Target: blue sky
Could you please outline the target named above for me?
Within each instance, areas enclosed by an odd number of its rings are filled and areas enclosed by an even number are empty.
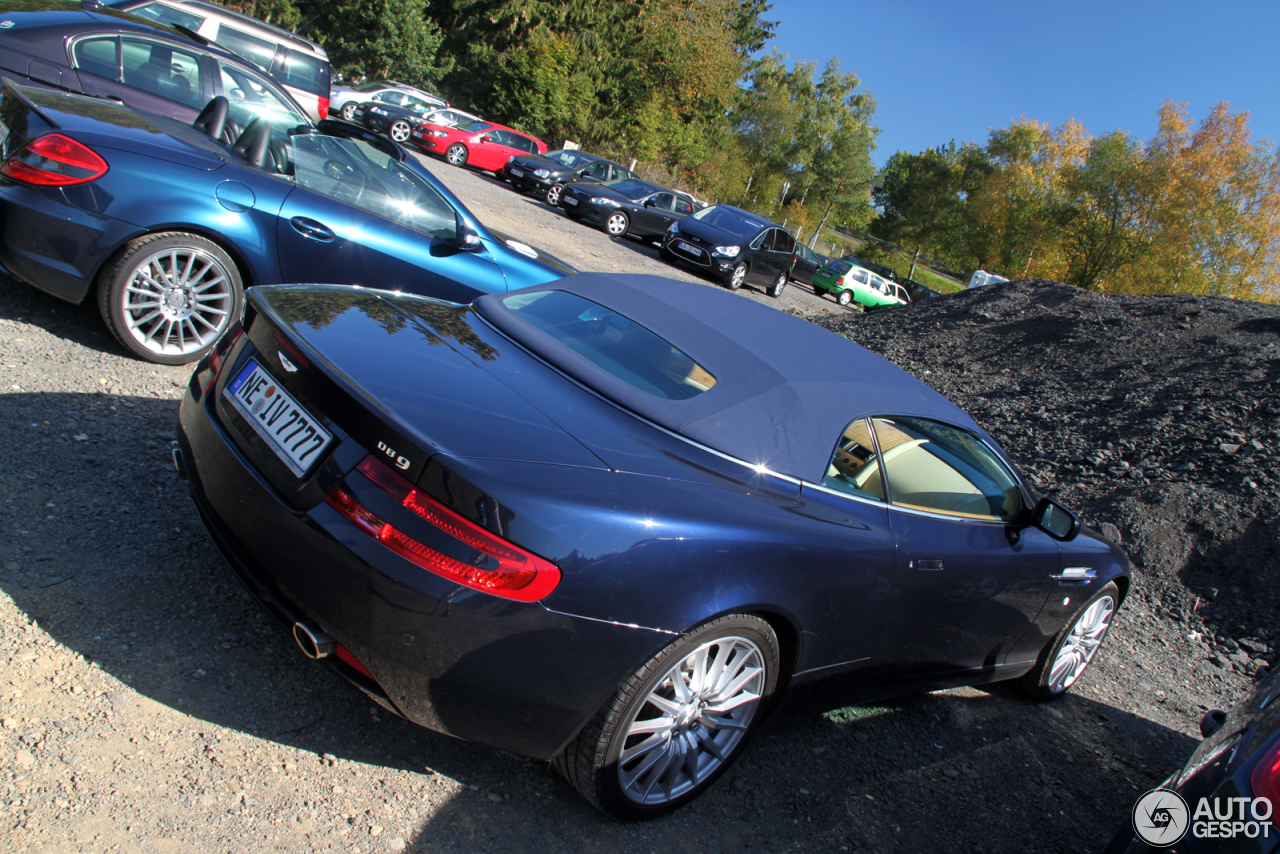
[[[875,160],[881,165],[897,149],[915,152],[953,140],[985,143],[989,130],[1025,116],[1056,126],[1073,115],[1095,136],[1119,128],[1144,141],[1156,132],[1156,112],[1162,100],[1186,101],[1194,125],[1220,100],[1228,101],[1233,112],[1249,110],[1253,140],[1280,143],[1280,2],[1276,0],[1219,0],[1213,3],[1178,0],[1074,0],[1070,3],[919,0],[880,0],[874,3],[833,0],[776,0],[766,19],[781,21],[767,47],[789,54],[791,61],[816,61],[820,69],[831,57],[839,57],[843,71],[854,70],[878,101],[875,122],[881,130]]]

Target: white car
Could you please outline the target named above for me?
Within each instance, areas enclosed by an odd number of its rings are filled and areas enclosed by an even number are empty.
[[[332,86],[330,94],[330,114],[336,114],[348,122],[354,119],[356,109],[361,103],[374,102],[401,107],[407,107],[421,104],[447,108],[448,102],[441,97],[405,85],[383,80],[363,83],[353,86]]]

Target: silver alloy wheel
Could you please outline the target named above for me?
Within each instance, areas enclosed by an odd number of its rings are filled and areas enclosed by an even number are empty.
[[[784,270],[778,277],[770,288],[768,295],[772,297],[779,297],[783,292],[787,283],[787,275]]]
[[[343,106],[340,113],[342,119],[349,121],[353,119],[357,106],[355,102],[349,102]]]
[[[1108,629],[1115,610],[1115,600],[1110,596],[1104,596],[1091,604],[1077,619],[1053,663],[1047,682],[1048,689],[1053,693],[1061,693],[1071,687],[1084,671],[1097,651]]]
[[[389,135],[392,140],[402,143],[409,139],[411,129],[408,123],[402,120],[398,120],[392,124],[389,130]]]
[[[446,159],[451,165],[462,166],[466,164],[468,157],[468,153],[466,147],[459,143],[455,143],[448,148],[446,152]]]
[[[642,702],[636,705],[636,716],[626,723],[626,734],[616,766],[620,787],[628,800],[642,805],[661,805],[688,792],[730,758],[745,735],[757,711],[766,683],[765,659],[759,645],[743,637],[731,636],[711,640],[699,646],[666,673]]]
[[[161,356],[181,356],[197,352],[215,342],[228,328],[235,300],[234,287],[229,273],[213,255],[198,247],[176,247],[163,249],[148,256],[135,266],[121,294],[121,311],[128,335],[148,351]]]
[[[737,290],[741,288],[745,281],[745,277],[747,272],[747,267],[745,263],[741,263],[736,266],[732,272],[731,277],[728,283],[728,287],[733,290]]]
[[[849,305],[853,298],[848,290],[841,290],[837,296],[837,301],[840,305],[845,306]]]
[[[625,235],[629,226],[629,222],[627,216],[623,213],[619,212],[615,212],[608,217],[605,223],[605,229],[611,235],[617,237]]]
[[[558,206],[560,199],[563,189],[563,185],[555,184],[548,188],[545,195],[545,199],[548,204],[554,206]]]

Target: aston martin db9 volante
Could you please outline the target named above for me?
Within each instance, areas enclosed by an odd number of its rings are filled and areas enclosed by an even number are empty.
[[[1037,494],[973,420],[935,391],[879,357],[815,325],[717,289],[653,276],[581,274],[462,306],[406,294],[331,286],[254,288],[243,322],[197,367],[182,403],[175,461],[216,544],[245,584],[294,635],[305,653],[333,667],[387,709],[433,729],[555,764],[590,803],[617,817],[647,817],[677,807],[707,788],[737,755],[783,694],[857,701],[917,690],[1009,679],[1046,701],[1069,689],[1091,661],[1130,582],[1127,558],[1060,505]]]
[[[488,231],[455,196],[398,145],[345,121],[280,125],[270,113],[255,118],[228,144],[229,101],[213,98],[192,125],[102,99],[21,87],[7,81],[0,98],[0,262],[13,276],[72,304],[94,295],[106,323],[121,343],[136,356],[169,365],[197,361],[240,315],[244,287],[286,281],[333,281],[409,291],[464,302],[481,293],[504,291],[555,279],[570,271],[563,264]]]

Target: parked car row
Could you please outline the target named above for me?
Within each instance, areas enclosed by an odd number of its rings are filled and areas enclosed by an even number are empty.
[[[653,276],[581,274],[532,248],[491,232],[396,140],[339,118],[313,121],[268,74],[182,29],[57,3],[0,14],[0,58],[37,44],[80,82],[94,57],[120,70],[118,98],[97,97],[59,77],[59,90],[4,80],[0,93],[0,261],[14,277],[74,304],[92,298],[124,348],[156,363],[198,362],[181,405],[174,458],[216,547],[262,606],[291,632],[303,652],[341,675],[386,709],[427,727],[554,763],[591,805],[620,818],[651,818],[687,803],[716,782],[772,713],[1008,679],[1039,701],[1063,696],[1090,664],[1132,582],[1126,556],[1057,501],[1038,494],[989,435],[945,397],[890,363],[819,327],[714,289]],[[576,220],[659,243],[662,258],[737,288],[755,284],[777,297],[795,275],[820,284],[837,265],[806,251],[783,226],[730,205],[705,206],[589,153],[557,151],[514,129],[472,118],[454,126],[425,122],[428,133],[409,139],[455,164],[491,170],[554,203]],[[207,99],[193,117],[150,108],[205,68],[222,76],[195,77]],[[358,104],[352,118],[375,117],[385,100]]]

